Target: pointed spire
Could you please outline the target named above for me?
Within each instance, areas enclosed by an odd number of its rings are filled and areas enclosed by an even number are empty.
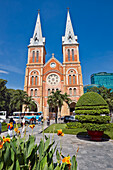
[[[33,38],[30,39],[30,46],[33,46],[31,45],[35,46],[40,45],[44,45],[45,43],[45,38],[43,37],[42,36],[41,24],[40,19],[40,13],[38,9],[38,14],[36,23],[34,31]]]
[[[78,44],[77,41],[77,36],[74,35],[74,33],[72,25],[70,16],[69,12],[69,8],[66,9],[68,9],[67,16],[66,28],[65,32],[65,36],[62,37],[62,43],[65,44]]]

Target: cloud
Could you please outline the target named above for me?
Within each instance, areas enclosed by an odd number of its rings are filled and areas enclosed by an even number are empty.
[[[0,73],[8,74],[10,73],[2,70],[1,71],[0,69]]]
[[[20,69],[14,66],[8,65],[0,64],[0,68],[3,69],[7,70],[8,71],[9,71],[20,74],[24,74],[25,73],[21,70],[23,69]]]

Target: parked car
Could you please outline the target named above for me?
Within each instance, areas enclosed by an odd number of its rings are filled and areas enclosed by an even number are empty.
[[[64,120],[64,116],[60,118],[57,119],[60,120]]]
[[[0,121],[1,123],[6,122],[4,119],[0,118]]]
[[[73,122],[77,121],[75,120],[75,116],[64,116],[64,123]]]

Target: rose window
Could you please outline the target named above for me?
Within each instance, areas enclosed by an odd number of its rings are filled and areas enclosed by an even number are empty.
[[[57,85],[55,84],[59,83],[59,76],[55,74],[52,74],[47,77],[47,82],[52,85]]]

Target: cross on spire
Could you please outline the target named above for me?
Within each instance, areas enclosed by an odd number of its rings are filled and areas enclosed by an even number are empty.
[[[40,13],[40,9],[38,9],[38,13]]]
[[[68,6],[67,8],[68,12],[70,8]]]

